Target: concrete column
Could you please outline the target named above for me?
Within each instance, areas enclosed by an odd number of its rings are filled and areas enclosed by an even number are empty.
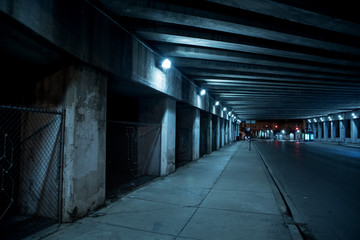
[[[225,144],[225,122],[226,120],[222,118],[220,118],[220,147],[223,147]]]
[[[330,122],[331,134],[331,141],[335,141],[336,135],[336,130],[334,124],[334,122],[332,121]]]
[[[313,126],[314,138],[318,139],[318,123],[314,123]]]
[[[229,138],[228,140],[229,135],[228,120],[224,119],[224,132],[225,130],[224,135],[224,145],[228,144],[228,142]]]
[[[212,132],[213,134],[212,127],[212,114],[207,112],[201,112],[200,117],[200,156],[211,153],[212,149]]]
[[[339,120],[340,135],[340,141],[341,141],[345,142],[346,140],[346,125],[345,121],[347,120],[341,120],[340,122]]]
[[[193,132],[193,144],[192,159],[193,161],[198,159],[200,156],[200,110],[196,108],[194,108],[194,116],[193,129],[192,134]]]
[[[228,119],[228,143],[231,143],[232,141],[232,134],[233,136],[232,131],[232,127],[231,116],[229,121]]]
[[[149,123],[160,124],[161,132],[161,148],[160,153],[161,157],[160,164],[160,175],[162,176],[167,175],[175,171],[175,148],[176,126],[176,102],[174,99],[166,97],[159,97],[157,98],[144,98],[140,99],[139,104],[139,123]]]
[[[357,143],[358,139],[358,130],[359,132],[358,125],[358,119],[351,119],[350,124],[351,130],[350,134],[351,132],[351,140],[353,143]]]
[[[68,222],[83,216],[102,205],[105,199],[105,179],[106,157],[106,118],[107,78],[100,73],[92,69],[81,66],[71,66],[38,83],[37,88],[37,106],[51,107],[56,108],[65,108],[66,112],[65,120],[64,139],[63,187],[63,202],[62,217],[64,222]]]

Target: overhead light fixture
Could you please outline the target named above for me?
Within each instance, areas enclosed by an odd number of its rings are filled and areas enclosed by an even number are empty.
[[[205,89],[201,89],[200,94],[202,96],[206,94],[206,90]]]
[[[311,123],[311,121],[312,120],[308,119],[308,122]]]
[[[319,119],[323,122],[325,120],[322,118]]]
[[[215,102],[215,106],[217,106],[221,103],[218,101],[217,101]]]
[[[340,120],[344,120],[343,119],[341,115],[338,115],[338,117]]]
[[[357,117],[358,116],[354,113],[352,113],[352,116],[355,120]]]
[[[332,121],[332,119],[329,115],[328,117],[329,121]]]
[[[225,107],[224,106],[223,111],[226,111],[228,109]]]
[[[317,121],[314,117],[314,121],[316,124]]]
[[[165,70],[172,68],[171,67],[171,61],[170,60],[166,58],[166,59],[163,60],[161,64],[161,67]]]

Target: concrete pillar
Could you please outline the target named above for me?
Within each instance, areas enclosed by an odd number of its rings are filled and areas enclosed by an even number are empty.
[[[223,147],[225,144],[225,122],[226,120],[222,118],[220,118],[220,147]]]
[[[317,139],[318,137],[318,123],[314,123],[313,126],[314,138]]]
[[[42,106],[58,108],[60,107],[66,109],[64,136],[63,190],[63,198],[62,221],[67,222],[83,216],[102,205],[105,199],[105,180],[106,158],[106,112],[107,78],[100,73],[92,69],[81,66],[71,66],[38,83],[37,88],[37,106]]]
[[[200,156],[211,153],[212,149],[212,133],[213,135],[212,126],[212,114],[208,112],[201,112],[200,117]]]
[[[221,146],[221,118],[218,116],[216,116],[217,120],[216,128],[217,130],[216,129],[217,134],[216,139],[216,149],[219,149]]]
[[[224,120],[224,132],[225,130],[224,137],[224,145],[228,144],[229,140],[229,121],[225,119]]]
[[[233,129],[232,126],[231,117],[229,121],[228,120],[229,128],[229,139],[228,143],[232,143],[233,131],[232,133]]]
[[[167,175],[175,171],[175,148],[176,126],[176,102],[174,99],[166,97],[159,97],[157,98],[144,98],[140,99],[139,104],[139,123],[153,123],[160,124],[161,132],[161,148],[160,153],[161,157],[160,164],[160,175],[162,176]]]
[[[358,125],[358,119],[351,119],[350,123],[351,129],[351,140],[353,143],[357,143],[358,139],[358,130],[359,132]]]
[[[345,142],[346,140],[346,122],[345,120],[341,120],[340,122],[339,120],[340,136],[340,141]]]
[[[331,121],[330,124],[331,132],[331,136],[330,137],[331,141],[335,141],[336,135],[336,131],[335,126],[333,121]]]

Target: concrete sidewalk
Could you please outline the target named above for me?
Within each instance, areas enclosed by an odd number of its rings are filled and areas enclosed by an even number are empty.
[[[244,239],[264,239],[289,240],[293,239],[282,214],[284,207],[268,174],[255,149],[248,151],[247,142],[237,142],[223,148],[179,169],[173,174],[156,180],[124,196],[119,200],[96,212],[72,224],[64,224],[56,229],[53,228],[31,237],[30,239],[133,239]],[[47,237],[40,236],[47,233]]]

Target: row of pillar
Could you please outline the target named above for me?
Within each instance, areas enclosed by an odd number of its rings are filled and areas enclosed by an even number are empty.
[[[346,119],[342,120],[336,120],[332,121],[316,122],[308,123],[308,130],[314,132],[314,136],[317,141],[335,141],[349,143],[359,143],[360,141],[359,135],[360,131],[360,119]]]
[[[39,83],[37,87],[37,107],[64,108],[66,111],[64,136],[64,146],[62,216],[62,221],[70,221],[74,218],[80,217],[102,205],[105,200],[106,182],[105,172],[106,168],[106,154],[107,86],[108,78],[96,70],[82,66],[72,66],[57,73]],[[193,107],[179,104],[175,99],[168,97],[155,97],[151,98],[139,98],[138,123],[160,124],[161,132],[161,146],[160,175],[167,175],[175,171],[177,158],[183,156],[176,153],[188,153],[189,161],[193,161],[236,140],[239,133],[239,126],[231,121]],[[177,144],[180,140],[183,144]],[[124,112],[120,114],[128,114]]]

